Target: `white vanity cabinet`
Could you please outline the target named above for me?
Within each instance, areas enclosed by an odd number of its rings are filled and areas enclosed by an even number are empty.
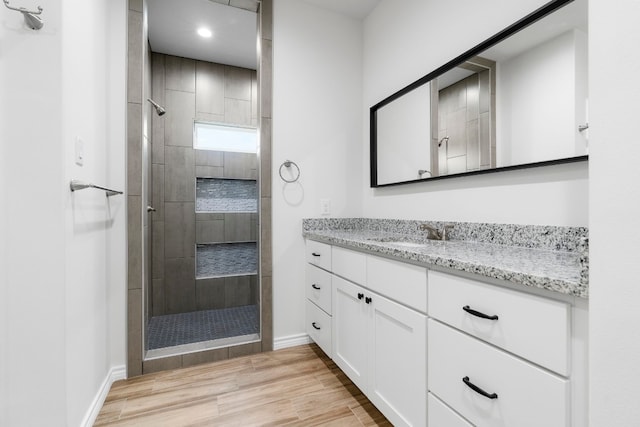
[[[534,290],[523,291],[505,282],[493,281],[469,274],[450,274],[395,260],[313,241],[307,241],[307,331],[312,338],[395,426],[464,427],[473,426],[518,426],[587,427],[587,372],[588,302],[584,299]]]
[[[422,426],[426,424],[426,315],[422,314],[360,286],[338,277],[334,277],[334,361],[367,396],[382,413],[396,426]]]
[[[429,408],[435,407],[435,411],[429,413],[429,425],[437,425],[436,419],[447,414],[452,417],[458,414],[473,425],[492,426],[542,426],[549,427],[586,426],[586,363],[581,358],[586,352],[586,342],[580,332],[587,320],[580,317],[581,309],[572,306],[569,301],[561,301],[486,283],[476,280],[430,270],[428,274],[428,370]]]
[[[307,330],[310,336],[334,361],[388,419],[396,426],[426,426],[426,419],[426,361],[426,269],[334,246],[328,256],[324,243],[307,241]],[[322,334],[322,312],[329,316],[332,327],[332,340],[330,352]],[[328,303],[322,292],[327,286],[326,274],[330,275],[331,299]],[[329,257],[331,261],[327,271],[317,267],[323,265],[327,267]],[[381,275],[381,268],[387,271]]]
[[[306,276],[305,280],[306,308],[305,328],[308,335],[329,357],[333,357],[332,341],[332,274],[328,271],[331,267],[331,246],[318,242],[308,241],[306,249]]]

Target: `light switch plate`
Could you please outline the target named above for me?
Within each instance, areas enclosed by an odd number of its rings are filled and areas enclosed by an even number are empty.
[[[330,215],[331,213],[331,203],[330,199],[320,199],[320,214],[323,215]]]

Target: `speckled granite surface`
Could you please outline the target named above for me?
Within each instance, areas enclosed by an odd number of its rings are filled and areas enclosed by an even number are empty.
[[[588,299],[588,229],[578,227],[524,226],[525,225],[464,223],[446,222],[454,226],[449,235],[451,240],[445,242],[426,239],[425,233],[417,230],[419,225],[425,223],[440,228],[445,223],[426,221],[382,220],[359,218],[342,218],[338,219],[303,219],[303,236],[310,239],[423,264],[439,266],[532,287],[540,288]]]

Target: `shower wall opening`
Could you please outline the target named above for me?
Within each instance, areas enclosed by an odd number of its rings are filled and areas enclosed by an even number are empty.
[[[151,165],[151,205],[151,278],[146,300],[145,361],[170,355],[260,341],[259,220],[258,162],[257,153],[257,79],[255,70],[206,62],[152,52],[151,61],[152,97],[167,109],[166,116],[152,116]]]

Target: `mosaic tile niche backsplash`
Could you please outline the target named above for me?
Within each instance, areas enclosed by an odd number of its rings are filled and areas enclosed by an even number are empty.
[[[196,187],[196,212],[257,212],[257,201],[258,197],[257,182],[253,180],[230,179],[208,178],[197,178]]]

